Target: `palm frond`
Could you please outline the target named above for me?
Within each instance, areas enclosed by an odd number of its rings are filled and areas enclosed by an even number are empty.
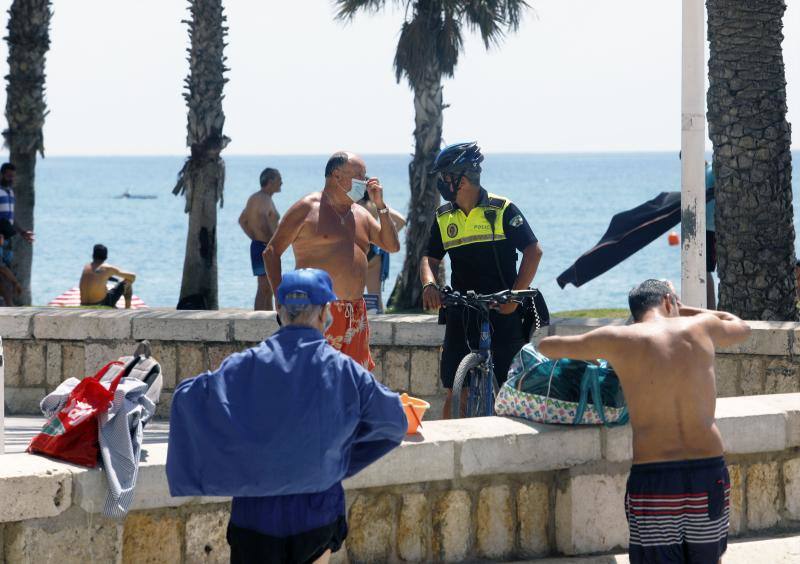
[[[513,31],[518,31],[522,18],[523,10],[529,9],[530,5],[524,0],[505,0],[503,9],[505,14],[505,24],[508,30]]]
[[[412,84],[418,81],[428,66],[432,57],[436,55],[436,29],[427,18],[414,17],[409,21],[405,21],[402,26],[395,56],[394,65],[397,82],[405,74]]]
[[[479,32],[486,48],[499,43],[505,35],[506,31],[516,31],[519,27],[523,10],[529,6],[524,0],[469,0],[463,4],[463,15],[465,22],[471,29]]]
[[[336,12],[336,19],[348,21],[352,20],[359,11],[363,11],[369,13],[378,13],[385,5],[387,0],[335,0],[334,5]]]
[[[436,51],[439,64],[443,74],[449,77],[453,77],[458,58],[463,46],[462,26],[456,15],[451,12],[446,12],[437,38],[437,47]]]

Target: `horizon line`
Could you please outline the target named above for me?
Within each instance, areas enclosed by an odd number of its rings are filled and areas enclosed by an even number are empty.
[[[570,151],[566,150],[546,151],[497,151],[485,152],[486,155],[613,155],[636,154],[665,154],[678,153],[681,148],[671,149],[614,150],[580,150]],[[43,160],[50,158],[188,158],[189,154],[127,153],[103,154],[94,154],[90,153],[82,154],[58,153],[39,157]],[[228,154],[221,154],[223,161],[227,157],[329,157],[329,153],[232,153]],[[358,154],[366,156],[413,156],[413,152],[364,152]],[[791,152],[800,151],[800,149],[791,148]],[[704,153],[709,153],[712,149],[706,149]],[[2,158],[8,159],[9,155],[5,154]]]

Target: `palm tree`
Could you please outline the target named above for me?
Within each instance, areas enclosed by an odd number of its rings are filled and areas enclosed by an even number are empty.
[[[524,0],[395,0],[396,4],[404,6],[407,14],[401,30],[394,61],[397,82],[405,75],[414,94],[415,122],[415,152],[409,167],[410,191],[405,262],[390,299],[391,304],[400,309],[421,308],[421,287],[419,281],[419,264],[425,250],[435,210],[440,201],[435,181],[428,175],[441,144],[443,116],[442,78],[453,76],[463,45],[462,33],[465,26],[479,32],[487,49],[501,40],[506,31],[518,29],[522,10],[528,6]],[[387,0],[336,0],[338,19],[351,20],[358,11],[376,12],[384,8]]]
[[[795,261],[791,174],[791,130],[786,118],[786,83],[782,49],[782,18],[786,8],[785,0],[760,0],[756,3],[737,0],[708,0],[708,38],[710,42],[709,78],[710,86],[707,97],[709,130],[714,152],[717,241],[720,282],[720,307],[747,319],[778,320],[795,320],[797,316],[793,267]]]
[[[221,0],[189,0],[191,20],[187,21],[191,45],[189,51],[190,72],[186,81],[187,91],[184,95],[188,106],[187,145],[192,151],[179,174],[173,193],[186,195],[185,212],[190,214],[179,306],[188,309],[218,309],[217,262],[216,251],[217,203],[223,204],[225,166],[220,154],[230,140],[222,134],[225,118],[222,107],[226,58],[223,53],[228,30]]]
[[[15,219],[18,224],[32,230],[34,225],[34,184],[37,153],[44,157],[43,126],[47,112],[45,98],[45,58],[50,44],[49,29],[52,12],[50,0],[14,0],[9,10],[8,35],[5,39],[9,44],[6,113],[8,127],[2,133],[10,154],[10,161],[16,166],[17,172],[14,189],[16,198]],[[31,304],[30,286],[32,259],[32,246],[17,236],[11,267],[23,288],[23,294],[19,297],[22,304]]]

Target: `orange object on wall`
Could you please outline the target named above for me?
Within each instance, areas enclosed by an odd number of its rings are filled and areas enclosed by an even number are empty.
[[[408,426],[406,434],[414,434],[421,425],[421,421],[430,405],[429,403],[421,399],[408,396],[408,394],[404,393],[401,396],[401,400],[408,422]]]

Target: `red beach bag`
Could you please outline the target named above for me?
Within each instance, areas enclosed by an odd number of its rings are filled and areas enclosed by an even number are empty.
[[[107,364],[94,376],[86,377],[71,391],[65,404],[43,427],[41,432],[33,438],[26,452],[41,454],[72,463],[92,468],[97,466],[99,457],[98,420],[99,415],[108,411],[116,389],[122,377],[127,374],[135,362],[117,375],[111,383],[108,389],[99,382],[112,366],[124,366],[120,361],[114,361]]]

